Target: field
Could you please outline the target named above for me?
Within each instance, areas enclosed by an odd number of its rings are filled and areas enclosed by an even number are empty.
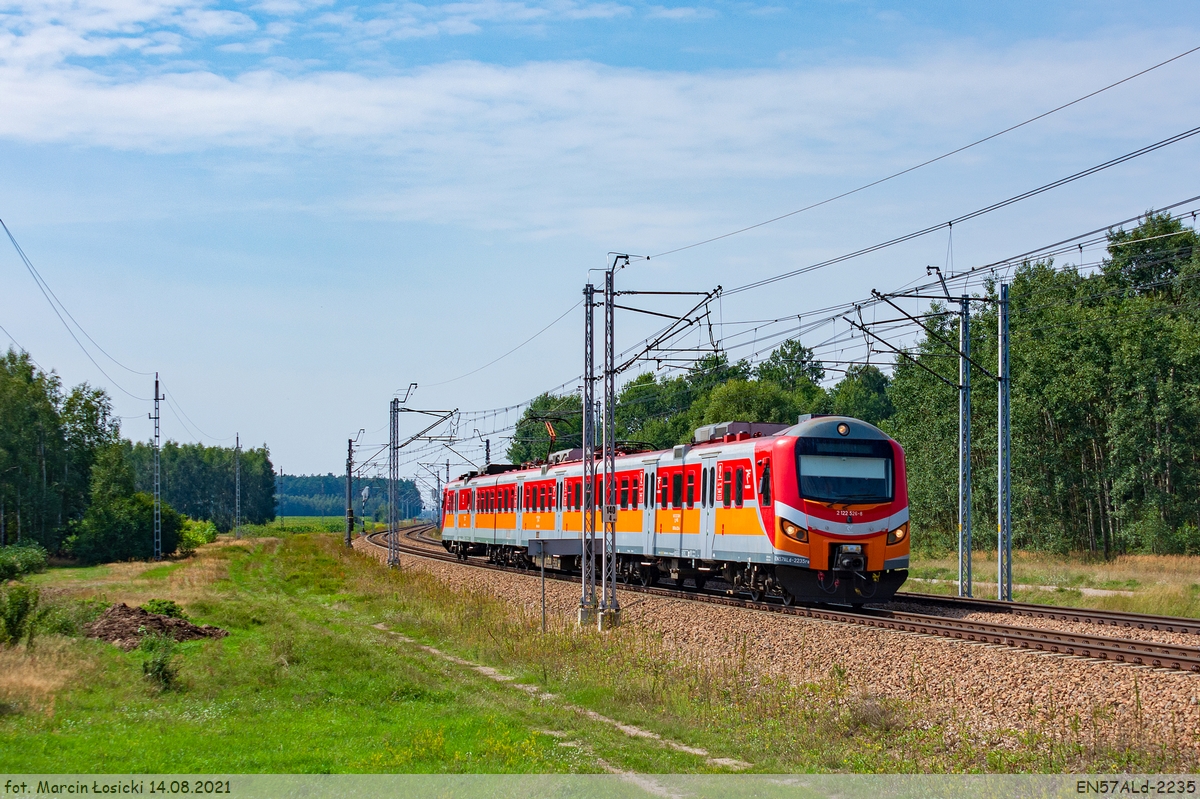
[[[882,701],[849,684],[838,667],[819,680],[796,685],[747,672],[743,661],[679,662],[667,655],[660,638],[625,627],[607,636],[566,623],[541,634],[538,621],[489,596],[456,590],[419,571],[391,571],[342,547],[337,534],[299,534],[208,545],[191,558],[164,564],[129,563],[87,568],[56,568],[30,579],[52,605],[78,614],[103,603],[172,599],[195,620],[223,627],[230,636],[179,645],[177,685],[165,690],[143,677],[144,651],[122,652],[107,643],[66,635],[44,635],[30,652],[22,646],[0,651],[0,763],[8,772],[690,772],[1162,771],[1194,767],[1189,754],[1157,747],[1091,746],[1039,734],[1023,735],[1016,749],[998,754],[967,735],[924,723],[921,702]]]
[[[286,516],[269,523],[260,525],[242,525],[242,535],[247,538],[268,537],[300,533],[344,533],[345,521],[343,516]],[[369,520],[366,525],[368,532],[386,529],[386,524]],[[362,526],[361,520],[356,519],[355,532],[360,531]],[[402,520],[402,527],[416,522],[416,520]]]
[[[1036,552],[1016,551],[1013,557],[1014,599],[1019,601],[1080,607],[1089,607],[1163,615],[1200,617],[1200,556],[1123,555],[1108,561],[1077,556],[1068,557]],[[907,591],[946,594],[957,594],[957,558],[955,554],[933,555],[914,552]],[[993,552],[976,552],[972,560],[975,597],[996,598],[996,558]]]

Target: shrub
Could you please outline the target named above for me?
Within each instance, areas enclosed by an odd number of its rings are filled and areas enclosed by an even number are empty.
[[[167,690],[173,687],[176,683],[178,675],[178,669],[174,662],[176,642],[171,636],[159,633],[145,635],[138,648],[149,656],[142,663],[143,677],[163,690]]]
[[[10,647],[15,646],[24,636],[27,646],[32,646],[37,624],[37,608],[39,595],[36,590],[21,584],[11,584],[0,592],[0,644]]]
[[[172,600],[156,599],[151,599],[140,607],[150,613],[187,620],[187,617],[183,610],[177,603]]]
[[[215,541],[217,536],[217,527],[210,521],[202,521],[184,518],[178,545],[178,551],[185,556],[191,555],[198,547]]]
[[[0,547],[0,582],[13,579],[23,574],[44,571],[47,565],[47,552],[38,544]]]
[[[52,602],[40,610],[37,624],[39,633],[69,636],[79,636],[85,626],[95,620],[109,607],[110,603],[101,599],[91,598],[88,599]]]

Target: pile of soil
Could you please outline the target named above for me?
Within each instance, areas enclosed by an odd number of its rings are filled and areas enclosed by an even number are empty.
[[[151,613],[139,607],[130,607],[123,603],[111,605],[98,619],[85,626],[85,635],[112,643],[128,652],[139,645],[143,636],[156,633],[167,634],[179,642],[208,638],[221,638],[229,634],[225,630],[209,625],[198,626],[182,619]]]

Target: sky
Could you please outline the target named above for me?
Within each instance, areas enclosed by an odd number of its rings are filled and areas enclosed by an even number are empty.
[[[574,0],[349,4],[332,0],[0,0],[0,216],[81,330],[72,338],[11,246],[0,251],[0,346],[20,346],[69,385],[85,382],[110,390],[125,435],[145,441],[156,370],[170,399],[162,411],[165,439],[270,447],[273,461],[289,474],[340,472],[348,440],[362,430],[360,460],[385,441],[389,399],[415,382],[407,408],[479,410],[512,407],[550,388],[574,389],[582,369],[582,285],[601,276],[611,251],[655,256],[807,206],[982,138],[1200,45],[1195,4],[1087,2],[981,4],[856,2],[660,4]],[[879,186],[741,234],[632,265],[617,274],[619,289],[726,290],[945,221],[1200,125],[1200,52],[1036,122]],[[817,310],[924,280],[928,264],[954,271],[985,264],[1200,194],[1200,135],[943,232],[713,303],[714,334],[737,357],[764,358],[778,329],[747,320],[818,317]],[[497,459],[510,413],[463,416],[458,453],[478,461],[487,436]],[[854,348],[833,321],[801,338],[833,362]],[[618,350],[632,346],[655,328],[654,318],[624,313],[617,320]],[[414,449],[402,472],[423,474],[419,462],[458,457]],[[683,300],[646,296],[641,307],[678,312]],[[417,417],[405,415],[402,433],[418,431]]]

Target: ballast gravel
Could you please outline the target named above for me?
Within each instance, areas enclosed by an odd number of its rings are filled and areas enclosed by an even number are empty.
[[[941,725],[950,740],[957,735],[977,740],[981,736],[1002,747],[1017,733],[1035,732],[1082,744],[1174,748],[1200,755],[1200,679],[1191,674],[1064,656],[710,604],[643,595],[618,589],[623,623],[661,636],[665,649],[680,660],[711,665],[718,660],[752,674],[771,674],[799,684],[823,682],[838,670],[848,686],[864,695],[905,701],[920,710],[913,722],[917,726]],[[529,615],[541,615],[541,590],[538,575],[503,572],[402,554],[402,569],[425,571],[453,589],[488,593]],[[579,584],[547,579],[545,586],[548,615],[562,624],[574,619],[579,600]],[[387,554],[358,538],[354,547],[383,561]]]

